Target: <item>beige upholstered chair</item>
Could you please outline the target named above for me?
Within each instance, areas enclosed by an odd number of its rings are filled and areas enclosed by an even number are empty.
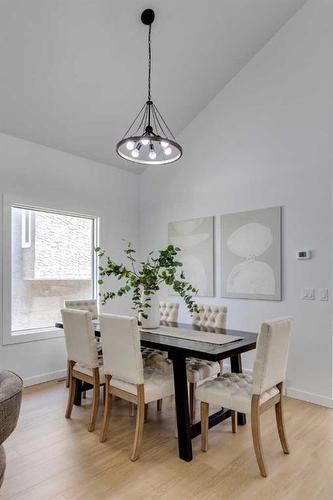
[[[160,301],[159,306],[160,318],[161,322],[175,322],[175,324],[178,320],[179,307],[179,303],[168,302],[164,301]]]
[[[198,304],[199,308],[199,312],[193,314],[193,318],[192,323],[194,326],[202,328],[204,330],[212,330],[216,328],[222,329],[226,328],[226,320],[227,310],[226,306],[216,305],[210,305]]]
[[[106,387],[106,397],[103,426],[100,438],[101,443],[106,441],[111,413],[112,396],[116,396],[131,402],[137,405],[136,428],[131,460],[135,461],[139,456],[145,418],[145,405],[152,401],[157,401],[174,393],[173,377],[160,371],[143,367],[142,357],[140,347],[140,334],[137,323],[137,319],[133,317],[102,314],[100,318],[100,324],[104,355],[104,364]]]
[[[65,303],[65,308],[67,309],[71,309],[88,311],[91,313],[92,319],[93,320],[99,319],[98,318],[98,313],[97,300],[93,299],[87,299],[85,300],[66,300]]]
[[[93,326],[91,313],[83,310],[65,309],[61,311],[63,323],[67,352],[69,363],[69,373],[70,377],[68,401],[66,412],[65,414],[66,418],[70,418],[72,412],[74,400],[76,384],[77,379],[93,385],[93,403],[90,421],[88,431],[94,431],[99,403],[99,395],[100,385],[104,385],[104,377],[102,361],[98,356],[97,345],[95,341],[95,335]]]
[[[98,313],[97,300],[93,299],[86,299],[82,300],[65,300],[64,304],[66,309],[70,309],[81,310],[90,312],[93,320],[98,319]],[[69,360],[68,362],[67,371],[66,386],[68,389],[69,385]],[[101,344],[97,341],[99,351],[101,351]],[[84,395],[85,398],[85,392]]]
[[[277,426],[282,447],[285,454],[290,454],[286,438],[282,411],[283,391],[283,384],[285,379],[291,327],[291,322],[289,318],[268,321],[262,324],[257,343],[256,357],[253,370],[253,377],[243,374],[227,373],[216,379],[205,383],[196,390],[196,396],[201,402],[202,451],[207,451],[208,445],[208,426],[209,404],[217,405],[232,410],[232,429],[235,433],[237,429],[237,412],[246,413],[251,413],[251,423],[254,448],[259,468],[262,476],[267,477],[266,467],[264,463],[260,432],[260,415],[270,407],[275,406]]]
[[[195,419],[195,390],[198,383],[201,383],[210,378],[216,377],[222,370],[223,366],[222,362],[215,362],[193,358],[189,358],[187,361],[187,378],[189,383],[190,395],[190,420],[192,424]],[[198,304],[199,308],[199,312],[193,314],[192,326],[198,327],[204,331],[213,331],[217,328],[223,329],[226,328],[226,324],[227,310],[226,306],[216,305],[210,305]]]
[[[170,372],[170,366],[171,362],[165,361],[167,358],[167,352],[146,347],[141,349],[144,366],[145,367],[155,368],[164,370],[168,373]],[[160,301],[159,305],[160,319],[161,322],[170,322],[175,323],[178,321],[179,307],[179,303],[176,303],[164,301]],[[161,410],[161,403],[158,404],[158,409]],[[167,369],[165,370],[165,364],[167,364]]]

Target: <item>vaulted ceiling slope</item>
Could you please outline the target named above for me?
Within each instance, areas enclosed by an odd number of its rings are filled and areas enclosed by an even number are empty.
[[[143,168],[120,159],[115,152],[115,146],[146,99],[147,58],[146,29],[139,21],[140,12],[147,7],[155,8],[156,16],[152,33],[153,57],[152,96],[175,134],[179,133],[297,10],[306,0],[211,0],[204,2],[197,0],[120,0],[0,0],[0,131],[87,158],[138,172]]]

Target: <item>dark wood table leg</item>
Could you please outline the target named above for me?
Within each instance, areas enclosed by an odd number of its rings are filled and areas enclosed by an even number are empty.
[[[175,400],[178,438],[179,457],[187,462],[192,460],[193,456],[192,455],[191,429],[189,415],[188,392],[186,366],[186,358],[180,355],[176,355],[173,357],[169,355],[173,362],[174,383],[175,391]]]
[[[82,397],[82,387],[83,383],[81,380],[77,379],[76,380],[75,394],[74,401],[74,405],[79,406],[81,405]]]
[[[231,372],[238,373],[242,373],[242,367],[241,354],[240,354],[233,356],[230,358],[231,362]],[[242,413],[238,413],[237,422],[238,420],[238,425],[245,425],[246,423],[246,415]]]

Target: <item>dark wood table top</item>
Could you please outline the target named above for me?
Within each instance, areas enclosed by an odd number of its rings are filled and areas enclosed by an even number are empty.
[[[141,345],[143,346],[165,351],[169,352],[169,356],[176,355],[182,355],[188,357],[194,357],[213,361],[217,361],[237,355],[256,348],[256,344],[257,334],[252,332],[227,329],[212,328],[208,329],[204,329],[187,324],[162,322],[161,325],[166,326],[179,327],[193,330],[202,331],[202,342],[179,338],[147,332],[141,332]],[[204,340],[205,331],[242,337],[242,339],[222,345],[218,345],[206,342]],[[100,336],[99,322],[95,322],[95,332],[96,336]],[[59,322],[54,325],[59,328],[63,328],[63,324]]]

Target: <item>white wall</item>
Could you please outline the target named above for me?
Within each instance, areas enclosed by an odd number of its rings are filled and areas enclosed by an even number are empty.
[[[331,302],[310,301],[306,302],[300,299],[303,287],[328,288],[331,296],[332,260],[332,185],[331,181],[333,116],[333,77],[331,52],[333,44],[333,2],[329,0],[313,0],[306,4],[220,93],[186,129],[179,138],[184,148],[184,158],[174,166],[149,168],[141,177],[141,246],[144,251],[160,247],[167,243],[167,225],[168,221],[283,205],[283,302],[222,299],[221,295],[219,230],[217,226],[216,251],[216,298],[203,301],[228,304],[228,326],[240,329],[257,330],[262,320],[283,315],[291,315],[294,319],[294,329],[292,337],[287,379],[289,394],[306,399],[332,405],[332,343]],[[295,258],[296,249],[313,249],[314,257],[311,261],[298,262]],[[253,356],[246,356],[244,364],[250,369]],[[181,319],[190,320],[183,307]]]
[[[100,237],[101,245],[111,251],[117,259],[121,256],[123,238],[129,239],[136,244],[138,240],[138,176],[118,169],[81,158],[12,137],[0,134],[0,194],[4,193],[13,197],[23,198],[37,206],[57,208],[74,212],[100,216]],[[24,378],[26,383],[33,383],[62,374],[66,364],[65,346],[63,337],[33,342],[3,346],[0,340],[0,367],[10,369],[17,372]],[[124,299],[107,307],[106,310],[114,310],[125,313],[129,313],[129,302]],[[0,262],[2,259],[2,244],[3,236],[2,199],[0,205],[0,225],[1,229]],[[0,323],[0,339],[2,339],[2,317]],[[0,292],[0,304],[2,304],[2,286]]]

